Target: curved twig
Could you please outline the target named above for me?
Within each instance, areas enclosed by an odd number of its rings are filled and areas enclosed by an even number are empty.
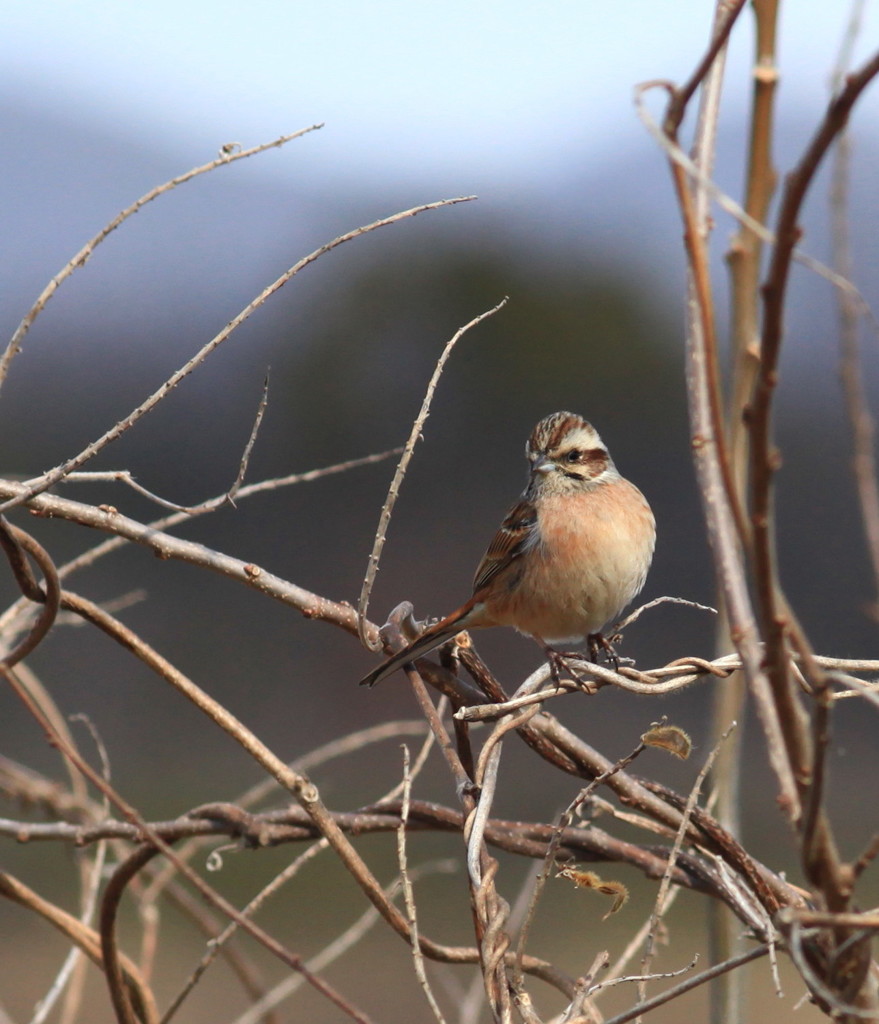
[[[0,387],[7,376],[9,365],[20,349],[24,337],[37,317],[63,282],[87,262],[98,245],[125,221],[153,200],[176,187],[200,175],[273,148],[278,148],[290,141],[323,127],[323,124],[315,124],[298,131],[248,149],[230,152],[224,147],[217,159],[193,169],[151,190],[116,216],[95,236],[86,243],[50,281],[21,322],[12,337],[0,361]]]
[[[28,633],[2,660],[2,665],[10,669],[20,662],[38,646],[49,632],[56,618],[60,605],[60,581],[54,564],[48,553],[31,535],[7,522],[4,517],[0,516],[0,544],[6,553],[17,581],[24,595],[31,600],[43,604],[40,612]],[[45,593],[38,585],[24,555],[29,554],[41,568],[46,584]]]
[[[0,895],[5,897],[36,913],[63,934],[79,948],[99,967],[103,967],[99,935],[75,917],[39,896],[17,879],[5,872],[0,872]],[[120,967],[127,993],[140,1018],[148,1024],[158,1024],[159,1016],[152,993],[135,965],[126,957],[120,955]]]
[[[116,935],[116,920],[118,908],[125,889],[134,876],[152,859],[160,852],[158,848],[148,845],[143,845],[132,853],[113,873],[102,897],[100,918],[104,971],[113,1005],[119,1024],[137,1024],[137,1018],[143,1019],[140,1014],[136,1014],[130,998],[130,993],[124,981]]]

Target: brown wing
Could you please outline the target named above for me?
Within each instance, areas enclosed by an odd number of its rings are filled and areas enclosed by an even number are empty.
[[[483,557],[475,573],[473,588],[476,593],[530,548],[536,540],[537,516],[532,502],[524,499],[513,506],[503,521]]]

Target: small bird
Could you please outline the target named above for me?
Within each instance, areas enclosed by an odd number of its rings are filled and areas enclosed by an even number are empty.
[[[541,420],[533,430],[524,450],[531,469],[528,484],[521,498],[508,512],[475,572],[472,598],[365,676],[360,685],[373,686],[405,664],[420,658],[464,630],[508,625],[537,640],[552,657],[554,645],[589,640],[593,652],[605,642],[599,631],[642,590],[653,555],[656,531],[653,513],[639,489],[621,476],[595,429],[579,415],[561,410]]]

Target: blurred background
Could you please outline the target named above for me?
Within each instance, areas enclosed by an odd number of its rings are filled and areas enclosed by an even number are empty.
[[[706,0],[659,5],[400,3],[99,3],[5,5],[0,13],[3,222],[0,328],[7,339],[50,277],[115,214],[153,186],[214,157],[224,143],[251,146],[320,121],[325,127],[285,146],[201,177],[151,204],[111,236],[57,294],[30,332],[0,396],[0,462],[4,475],[33,476],[79,451],[154,389],[289,265],[344,231],[422,202],[476,193],[477,201],[420,216],[346,244],[298,275],[140,425],[102,453],[88,468],[127,469],[167,500],[191,504],[224,491],[233,481],[269,366],[269,406],[250,466],[249,481],[324,466],[403,443],[441,347],[462,324],[509,295],[507,307],[462,339],[447,368],[393,518],[369,616],[380,623],[396,602],[412,599],[420,616],[444,614],[468,597],[472,572],[502,513],[525,484],[524,442],[536,419],[559,408],[581,412],[597,426],[622,472],[642,488],[656,511],[660,541],[644,598],[671,594],[713,604],[713,578],[689,456],[683,357],[681,231],[664,159],[635,115],[632,88],[646,79],[686,79],[704,49],[712,12]],[[355,728],[415,713],[402,676],[367,694],[355,683],[374,661],[353,639],[220,577],[131,548],[70,579],[70,587],[103,602],[142,588],[146,597],[122,613],[124,620],[289,759]],[[779,542],[786,589],[820,653],[867,657],[876,655],[875,598],[849,466],[850,443],[838,381],[838,336],[833,292],[825,282],[798,267],[792,280],[777,429],[785,464],[779,476]],[[66,713],[86,712],[107,745],[115,783],[146,815],[171,818],[197,802],[231,798],[259,777],[255,765],[167,688],[91,629],[59,627],[31,661]],[[179,531],[336,600],[356,601],[393,465],[392,461],[245,501]],[[782,15],[776,161],[781,174],[795,161],[819,117],[848,17],[847,6],[799,0]],[[564,722],[613,758],[629,751],[647,724],[664,714],[692,732],[698,749],[693,765],[670,767],[657,755],[643,771],[686,789],[710,745],[708,684],[660,704],[610,692],[557,705]],[[852,196],[856,282],[876,306],[877,94],[874,88],[855,112]],[[875,742],[873,722],[844,705],[837,713],[833,768],[844,838],[853,850],[875,829],[875,795],[859,782]],[[716,178],[734,197],[742,195],[753,26],[746,14],[732,38]],[[702,612],[668,605],[645,616],[626,636],[624,652],[645,667],[688,654],[712,655],[714,623]],[[510,757],[497,812],[523,818],[553,816],[578,789],[521,753]],[[331,807],[371,801],[399,776],[399,750],[389,743],[315,775]],[[745,845],[778,869],[790,852],[756,743],[745,783]],[[9,694],[0,695],[2,751],[56,777],[58,761]],[[541,661],[536,646],[502,630],[479,638],[480,649],[510,689]],[[60,492],[148,521],[156,508],[119,487],[83,483]],[[803,247],[822,260],[829,259],[827,174],[810,195]],[[59,564],[101,539],[67,523],[31,523]],[[0,1000],[16,1020],[42,991],[37,971],[3,987]],[[725,301],[723,254],[735,225],[718,210],[715,236],[717,299]],[[454,803],[450,784],[439,761],[419,783],[420,795]],[[871,8],[856,47],[859,58],[875,47],[879,25]],[[865,382],[877,398],[877,345],[866,338]],[[13,926],[43,940],[44,928],[2,906]],[[629,920],[604,926],[610,948],[634,927]],[[10,867],[33,866],[33,851],[11,848]],[[393,874],[388,847],[365,847]],[[386,939],[409,985],[404,948]],[[702,905],[691,897],[686,925],[695,927]],[[539,935],[551,952],[568,931]],[[319,947],[313,929],[301,937],[303,952]],[[569,953],[571,971],[594,953]],[[308,1019],[335,1020],[317,1004]],[[647,102],[658,116],[663,93]]]

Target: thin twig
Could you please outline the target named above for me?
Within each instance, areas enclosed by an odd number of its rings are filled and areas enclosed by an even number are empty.
[[[603,988],[622,976],[622,972],[642,947],[653,925],[653,909],[650,914],[635,934],[628,942],[624,950],[608,970],[606,980],[596,985],[589,995],[597,996]],[[663,916],[667,914],[682,890],[679,886],[668,889],[662,910]]]
[[[836,93],[795,168],[785,179],[776,226],[777,239],[762,290],[764,303],[760,361],[749,423],[751,438],[749,480],[752,497],[753,548],[755,590],[765,644],[766,667],[781,722],[787,757],[794,771],[799,797],[809,810],[801,839],[804,873],[832,910],[846,909],[851,898],[849,867],[842,863],[825,810],[813,796],[813,747],[790,663],[789,650],[794,647],[803,660],[803,672],[815,692],[821,694],[827,685],[824,672],[811,657],[811,648],[792,609],[788,605],[780,582],[773,512],[774,488],[778,459],[771,440],[778,370],[784,335],[784,319],[793,248],[799,236],[799,219],[804,200],[831,145],[844,129],[854,104],[879,72],[879,53],[875,53],[859,70],[847,76],[843,87]],[[838,988],[830,1005],[844,1004],[853,979],[864,978],[869,950],[861,938],[845,955],[846,969],[829,968],[833,980],[805,977],[814,991]],[[837,953],[853,937],[838,933],[826,936]],[[874,990],[868,1000],[876,1003]]]
[[[434,393],[448,358],[460,338],[479,323],[498,312],[509,301],[506,296],[500,303],[474,318],[458,330],[446,344],[437,362],[428,384],[420,410],[414,421],[390,486],[386,500],[382,508],[374,542],[368,561],[367,568],[358,603],[358,632],[361,642],[370,650],[376,651],[381,649],[381,642],[370,635],[366,628],[366,617],[370,596],[377,572],[392,512],[416,444],[421,437],[424,424],[428,416]]]
[[[248,440],[246,444],[240,460],[238,472],[236,478],[227,494],[227,500],[234,507],[236,498],[242,486],[257,437],[268,403],[269,374],[267,370],[264,382],[260,400]]]
[[[724,56],[729,37],[735,24],[745,5],[746,0],[733,0],[729,3],[718,5],[712,31],[712,40],[704,55],[684,85],[676,89],[665,115],[664,129],[666,134],[674,136],[680,126],[692,97],[700,87],[705,88],[705,84],[719,67],[722,71]]]
[[[634,671],[623,665],[618,671],[585,660],[576,662],[578,674],[604,685],[611,685],[630,692],[648,696],[662,695],[678,691],[709,675],[723,680],[742,667],[741,659],[736,655],[725,655],[711,661],[695,657],[685,657],[659,668]],[[518,709],[582,691],[582,687],[574,681],[562,680],[560,684],[541,690],[526,692],[501,702],[461,706],[455,713],[455,719],[468,722],[491,720]],[[837,670],[847,668],[851,671],[874,672],[879,671],[879,661],[873,661],[815,656],[815,662],[826,669]],[[847,685],[855,687],[857,693],[874,702],[879,701],[879,696],[873,686],[835,670],[827,679],[835,685]],[[538,683],[542,683],[549,679],[550,669],[544,665],[533,674]],[[852,694],[834,694],[835,698]]]
[[[28,1024],[43,1024],[64,992],[84,954],[80,947],[75,945],[68,953],[52,985],[35,1007],[33,1016]],[[84,903],[79,920],[84,928],[90,928],[94,917],[106,858],[107,843],[102,842],[97,845],[93,864],[88,872],[88,881],[84,896]]]
[[[670,596],[661,596],[639,606],[623,619],[618,622],[610,629],[609,633],[615,633],[627,628],[639,619],[643,613],[660,605],[671,603],[709,612],[716,615],[717,609],[685,598]]]
[[[622,976],[604,981],[590,988],[587,992],[587,996],[592,996],[601,990],[622,984],[635,982],[639,983],[680,976],[692,970],[698,962],[700,956],[696,954],[692,960],[682,968],[665,972],[657,972],[646,975],[638,975]]]
[[[642,974],[647,974],[652,964],[656,939],[656,931],[664,912],[673,871],[687,834],[687,830],[701,791],[701,787],[724,741],[736,726],[732,723],[709,754],[698,774],[689,794],[673,844],[669,853],[667,866],[660,883],[655,902],[644,955],[642,959]],[[646,997],[646,982],[639,982],[639,996],[643,1002]]]
[[[171,821],[148,823],[150,832],[172,843],[189,836],[232,836],[238,849],[242,843],[256,848],[292,842],[312,842],[321,835],[304,810],[295,806],[251,816],[233,805],[207,805]],[[566,856],[583,861],[628,863],[650,878],[661,878],[667,866],[667,853],[614,838],[594,825],[588,828],[566,828],[561,839]],[[81,847],[100,839],[121,839],[137,843],[145,833],[133,823],[108,820],[89,825],[61,822],[45,824],[0,819],[0,834],[21,841],[61,841]],[[543,860],[555,829],[550,824],[488,820],[482,833],[493,848]],[[767,890],[761,897],[774,909],[786,905],[802,906],[802,897],[763,866],[750,861],[746,871],[738,865],[742,855],[708,841],[709,834],[720,841],[718,833],[705,831],[709,824],[700,813],[689,841],[707,847],[712,858],[718,851],[730,859],[736,870],[756,879]],[[756,926],[752,907],[735,900],[727,884],[696,854],[683,854],[673,877],[676,884],[723,899],[748,928]],[[338,827],[353,836],[394,832],[399,826],[401,808],[398,802],[386,802],[354,813],[335,812],[332,816]],[[465,818],[460,811],[413,800],[409,830],[462,832]],[[644,816],[620,814],[614,815],[642,830],[657,831],[657,826]],[[606,802],[594,797],[597,813],[609,812]],[[144,891],[143,900],[155,900],[155,883]],[[638,789],[632,790],[628,802],[641,801]]]
[[[280,488],[309,482],[364,466],[371,465],[400,454],[400,447],[302,472],[265,480],[241,487],[235,496],[238,502],[253,495],[273,491]],[[124,546],[128,538],[116,535],[76,557],[58,568],[59,576],[62,580],[82,568],[92,565],[100,558]],[[148,529],[166,530],[199,515],[212,512],[227,503],[227,491],[183,512],[179,512],[148,523]],[[110,471],[110,478],[126,484],[133,477],[128,470]],[[91,474],[84,472],[70,474],[64,481],[89,478]],[[104,473],[95,473],[94,478],[104,478]],[[0,493],[4,493],[1,488],[4,481],[0,481]],[[147,496],[151,498],[157,497],[150,492]]]
[[[84,266],[100,243],[126,220],[159,196],[200,175],[260,153],[272,148],[278,148],[290,141],[322,128],[324,124],[315,124],[298,131],[248,149],[231,153],[222,151],[219,158],[191,170],[151,190],[116,216],[95,236],[86,243],[51,280],[21,322],[12,337],[0,361],[0,387],[7,376],[9,365],[21,347],[22,340],[33,323],[61,284],[78,268]]]
[[[192,517],[228,504],[235,506],[235,499],[241,489],[249,461],[267,405],[268,376],[266,376],[261,397],[248,440],[242,453],[235,479],[229,489],[220,497],[192,506],[183,506],[163,498],[140,484],[129,471],[81,471],[68,474],[63,482],[68,483],[111,481],[123,483],[155,504],[173,511]]]
[[[771,426],[782,341],[785,301],[793,249],[799,236],[798,219],[805,196],[830,145],[845,126],[851,109],[863,91],[879,71],[879,53],[849,78],[831,103],[795,169],[785,178],[776,227],[777,240],[763,287],[764,311],[761,352],[749,424],[751,436],[749,479],[752,496],[753,544],[755,587],[762,623],[762,633],[766,645],[765,662],[779,716],[787,757],[797,778],[806,778],[810,765],[806,727],[790,675],[787,652],[793,633],[801,635],[793,615],[784,598],[778,576],[772,504],[777,459],[772,449]],[[831,876],[838,874],[827,861]],[[834,859],[825,846],[827,856]]]
[[[671,84],[664,81],[648,81],[639,86],[636,92],[636,107],[639,117],[649,133],[673,162],[695,183],[709,195],[714,202],[762,242],[772,245],[777,244],[778,238],[775,232],[757,219],[707,176],[677,142],[665,136],[661,127],[651,116],[643,100],[643,94],[652,89],[662,87],[674,93]],[[879,331],[879,321],[866,298],[854,283],[798,246],[794,246],[791,255],[792,259],[827,281],[835,288],[849,296],[858,310],[873,326],[874,332]]]
[[[0,894],[39,916],[79,947],[99,968],[103,967],[99,937],[93,929],[87,928],[75,917],[39,895],[8,873],[0,872]],[[143,1021],[147,1024],[158,1024],[159,1017],[153,994],[134,963],[122,954],[120,958],[126,985]]]
[[[776,54],[779,1],[758,0],[752,5],[754,39],[750,128],[742,219],[726,253],[730,276],[731,330],[731,376],[726,414],[732,477],[740,500],[744,503],[747,495],[748,433],[745,421],[759,361],[759,278],[766,234],[751,227],[758,224],[764,231],[776,179],[772,155],[774,112],[779,77]],[[714,768],[715,789],[718,799],[717,814],[722,825],[735,836],[741,834],[744,730],[740,729],[721,751]],[[744,989],[741,972],[724,974],[710,989],[711,1024],[743,1024]],[[719,737],[732,720],[743,721],[747,693],[746,680],[734,675],[726,686],[717,688],[713,696],[712,736]],[[713,961],[726,960],[738,947],[737,922],[717,903],[709,911],[709,948]],[[732,629],[726,613],[719,622],[718,641],[722,649],[729,645]],[[764,706],[761,713],[765,733],[775,728]],[[724,210],[730,211],[726,194],[719,198],[716,188],[710,193]],[[754,686],[765,690],[764,680]],[[774,961],[774,947],[769,958]]]
[[[362,939],[381,918],[374,907],[369,907],[361,916],[319,953],[308,960],[308,968],[314,971],[323,971]],[[296,992],[302,985],[302,979],[296,975],[287,977],[229,1024],[259,1024],[266,1013]],[[441,859],[420,865],[409,872],[413,882],[429,873],[437,872],[450,873],[459,869],[457,863],[451,859]],[[389,898],[393,898],[400,888],[402,881],[398,878],[385,890]]]
[[[265,594],[299,609],[308,618],[334,622],[353,634],[357,632],[356,612],[346,603],[334,602],[287,582],[255,565],[212,550],[201,544],[181,539],[125,516],[115,510],[107,510],[66,499],[43,494],[29,500],[29,506],[41,515],[67,519],[149,547],[162,558],[177,558],[221,573]],[[0,494],[24,495],[24,485],[0,479]]]
[[[242,914],[227,900],[211,887],[187,864],[177,859],[171,846],[156,831],[150,831],[147,823],[77,752],[65,747],[63,738],[53,731],[49,722],[18,681],[13,670],[0,666],[0,670],[10,683],[16,693],[45,732],[49,740],[60,747],[81,773],[89,779],[148,839],[155,852],[161,852],[175,863],[178,869],[197,890],[224,913],[236,922],[289,967],[302,972],[314,987],[350,1017],[365,1022],[370,1019],[321,978],[307,971],[301,958],[290,952],[280,943]],[[221,706],[207,698],[207,705],[213,704],[214,720],[223,719],[231,728],[235,720]],[[255,738],[249,743],[246,738],[243,746],[258,754],[261,750],[270,763],[274,758]],[[80,598],[82,612],[100,620],[96,607],[88,608],[89,603]],[[114,944],[110,941],[104,945],[104,954],[112,954],[114,963],[119,963]],[[137,869],[142,865],[139,859],[130,862],[132,868]],[[127,645],[132,649],[137,645],[132,634]],[[114,994],[122,991],[118,983],[114,983]],[[66,604],[73,604],[68,593]],[[107,932],[102,924],[102,932]]]
[[[595,987],[593,983],[598,973],[606,970],[610,959],[607,951],[599,951],[586,974],[578,980],[578,990],[574,998],[558,1020],[556,1024],[572,1024],[577,1021],[581,1021],[585,1024],[600,1024],[602,1018],[589,996],[590,991],[594,991]]]
[[[222,705],[203,691],[134,633],[91,602],[65,591],[62,600],[63,605],[85,616],[138,657],[223,729],[294,797],[323,836],[327,838],[335,853],[388,923],[403,938],[409,942],[408,923],[402,913],[388,899],[372,873],[321,800],[318,789],[306,775],[293,771]],[[284,961],[300,971],[303,961],[289,952],[245,917],[210,887],[179,858],[157,831],[147,831],[148,824],[114,792],[109,796],[143,832],[205,896]],[[447,962],[464,963],[479,962],[479,952],[473,948],[442,945],[421,936],[418,943],[426,956]],[[571,981],[544,961],[528,956],[524,969],[567,992],[573,987]],[[107,791],[106,783],[80,758],[75,757],[76,764],[102,792]],[[15,681],[15,689],[41,723],[40,713]],[[330,999],[342,999],[335,992]],[[348,1005],[343,999],[338,1005]],[[13,681],[11,673],[5,675]]]
[[[397,725],[392,734],[397,739],[402,735],[401,726],[410,726],[414,723],[385,723],[383,727],[364,730],[318,749],[292,763],[295,770],[304,771],[323,763],[331,757],[361,749],[368,742],[389,737],[387,725]],[[325,838],[310,847],[282,871],[249,902],[241,914],[251,917],[284,885],[297,875],[304,865],[330,846]],[[212,939],[209,948],[179,994],[165,1012],[161,1024],[167,1024],[200,978],[238,929],[237,923],[233,921],[221,933]],[[426,762],[435,739],[429,731],[409,775],[410,780],[417,776]],[[246,792],[238,801],[244,807],[263,796],[261,785]],[[154,900],[164,886],[162,878],[156,878],[145,897]],[[380,801],[392,800],[396,796],[399,786],[394,786]],[[291,992],[302,983],[302,978],[293,978]],[[307,965],[312,970],[320,969],[312,958]],[[191,851],[178,851],[180,857],[187,858]],[[424,723],[418,722],[420,733],[425,731]]]
[[[85,981],[81,968],[84,963],[82,950],[76,946],[69,951],[55,982],[46,995],[36,1006],[30,1024],[43,1024],[60,996],[67,990],[67,997],[61,1013],[61,1020],[73,1019],[82,997],[82,987]],[[108,843],[100,842],[96,847],[93,863],[89,868],[87,858],[83,860],[81,872],[84,878],[84,887],[80,917],[83,926],[90,928],[97,908],[98,899],[106,858]],[[109,754],[94,725],[85,714],[73,715],[71,720],[83,721],[95,744],[101,761],[103,777],[109,782],[111,777]],[[103,817],[109,816],[110,807],[105,797],[102,801]],[[74,977],[78,967],[79,983],[68,984]]]
[[[766,738],[768,756],[779,785],[785,809],[792,820],[799,819],[799,797],[791,766],[787,758],[779,714],[774,702],[759,643],[759,634],[741,547],[750,537],[734,482],[724,438],[718,376],[718,362],[708,258],[688,179],[692,179],[704,193],[710,181],[680,147],[675,132],[661,129],[649,115],[643,102],[644,92],[656,84],[669,89],[673,104],[676,91],[666,83],[648,83],[635,93],[640,118],[668,155],[684,227],[690,277],[688,309],[687,376],[693,453],[716,574],[735,641]]]
[[[220,934],[212,937],[203,956],[163,1014],[160,1024],[169,1024],[185,1000],[195,987],[201,978],[239,927],[237,921],[230,921]],[[297,857],[251,900],[241,911],[242,916],[251,917],[284,885],[297,875],[311,860],[328,847],[326,840],[322,839],[313,844]],[[299,983],[305,982],[304,976],[297,976]]]
[[[769,948],[767,944],[763,944],[746,953],[714,966],[690,978],[669,990],[639,1004],[621,1014],[605,1020],[604,1024],[626,1024],[637,1017],[678,998],[685,993],[720,976],[724,973],[738,968],[766,954]]]
[[[399,827],[397,833],[397,852],[404,902],[409,923],[414,967],[417,978],[435,1018],[439,1024],[446,1024],[426,974],[423,956],[419,946],[417,913],[411,878],[409,873],[406,846],[406,830],[408,825],[411,788],[410,761],[408,747],[403,743],[402,807]]]
[[[639,743],[630,754],[616,762],[605,772],[597,776],[585,787],[581,790],[559,817],[546,851],[541,869],[534,881],[525,915],[516,944],[516,974],[514,980],[520,987],[523,982],[520,965],[526,949],[529,932],[535,918],[538,902],[552,871],[564,830],[569,827],[577,810],[592,794],[598,787],[614,775],[628,767],[645,748],[644,743]]]

